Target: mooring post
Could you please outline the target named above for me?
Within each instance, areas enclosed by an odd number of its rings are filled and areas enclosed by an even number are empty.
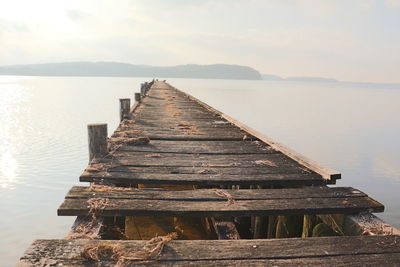
[[[107,124],[102,123],[104,124],[89,124],[88,127],[88,133],[89,155],[89,162],[91,162],[93,158],[98,157],[102,157],[106,155],[108,151],[107,150]]]
[[[141,101],[141,93],[135,93],[135,102],[138,103]]]
[[[120,99],[120,121],[123,121],[125,119],[130,119],[130,99],[128,98],[123,98],[125,99]]]
[[[140,88],[140,94],[143,96],[145,93],[146,87],[145,89],[145,84],[143,83],[141,83]]]

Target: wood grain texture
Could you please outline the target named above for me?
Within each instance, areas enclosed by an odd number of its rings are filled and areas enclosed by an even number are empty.
[[[283,153],[289,157],[295,160],[306,167],[320,174],[325,179],[329,180],[329,183],[334,184],[336,180],[341,178],[341,174],[337,171],[330,168],[322,165],[287,147],[277,142],[255,130],[227,115],[213,108],[205,103],[194,97],[188,94],[178,90],[177,88],[170,86],[181,93],[186,95],[190,99],[198,103],[210,111],[220,116],[224,119],[241,129],[250,135],[255,137],[269,145],[275,149]]]
[[[357,237],[332,237],[310,238],[273,239],[267,240],[198,240],[172,241],[165,246],[158,259],[146,262],[136,260],[136,264],[146,264],[150,266],[186,266],[190,265],[199,266],[219,266],[223,265],[236,266],[264,266],[270,264],[281,266],[307,265],[328,266],[382,266],[398,266],[400,262],[400,236],[359,236]],[[116,263],[111,260],[99,262],[91,262],[84,259],[82,253],[84,246],[88,244],[99,244],[103,242],[120,245],[130,251],[138,251],[145,245],[146,241],[100,241],[94,240],[90,241],[84,240],[35,240],[22,257],[19,266],[45,265],[50,263],[55,265],[61,263],[65,265],[90,266],[111,266]]]
[[[382,204],[370,198],[361,192],[350,188],[341,188],[313,187],[303,189],[270,189],[248,190],[224,190],[224,192],[234,200],[233,204],[229,202],[227,198],[222,196],[214,189],[174,191],[151,189],[124,191],[97,192],[81,187],[74,187],[58,210],[58,216],[70,216],[87,215],[89,211],[87,200],[94,197],[108,200],[108,205],[100,211],[102,216],[155,216],[178,217],[192,216],[201,217],[229,217],[301,214],[352,214],[367,211],[382,212],[384,208]]]

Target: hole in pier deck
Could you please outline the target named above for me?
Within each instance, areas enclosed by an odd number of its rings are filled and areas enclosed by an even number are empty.
[[[239,238],[244,239],[251,239],[309,237],[332,236],[339,236],[344,235],[343,225],[345,216],[340,214],[331,214],[309,215],[297,214],[299,215],[261,216],[227,218],[215,218],[187,217],[151,217],[147,216],[125,217],[112,217],[105,220],[102,234],[102,239],[119,239],[142,240],[148,240],[157,235],[166,235],[172,232],[177,232],[177,239],[186,240],[193,240],[216,239],[221,236],[215,227],[219,224],[213,219],[231,222],[238,233]],[[160,188],[164,190],[185,191],[199,188],[188,185],[148,185],[139,184],[138,189],[153,189]],[[227,190],[215,188],[211,189],[216,195],[226,199],[226,206],[235,205],[235,199]],[[92,185],[92,190],[101,192],[114,191],[128,191],[133,189],[126,187],[115,187],[100,185]],[[234,190],[238,186],[233,186]]]

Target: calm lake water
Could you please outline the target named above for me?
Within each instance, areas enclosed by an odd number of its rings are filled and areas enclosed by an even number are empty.
[[[139,84],[151,78],[12,77],[0,76],[0,260],[1,266],[13,266],[30,243],[36,238],[61,238],[66,235],[75,218],[57,217],[56,211],[70,187],[78,184],[78,177],[88,162],[87,136],[86,125],[90,123],[107,122],[111,134],[118,125],[119,98],[133,97],[134,93],[139,91]],[[396,227],[400,227],[400,85],[376,85],[337,83],[213,80],[185,79],[167,79],[172,85],[197,97],[214,107],[318,162],[340,171],[343,177],[337,182],[337,186],[354,186],[385,204],[387,210],[379,216]]]

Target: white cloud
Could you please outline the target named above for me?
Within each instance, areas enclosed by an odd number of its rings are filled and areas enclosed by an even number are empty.
[[[400,8],[400,0],[386,0],[387,5],[391,7]]]

